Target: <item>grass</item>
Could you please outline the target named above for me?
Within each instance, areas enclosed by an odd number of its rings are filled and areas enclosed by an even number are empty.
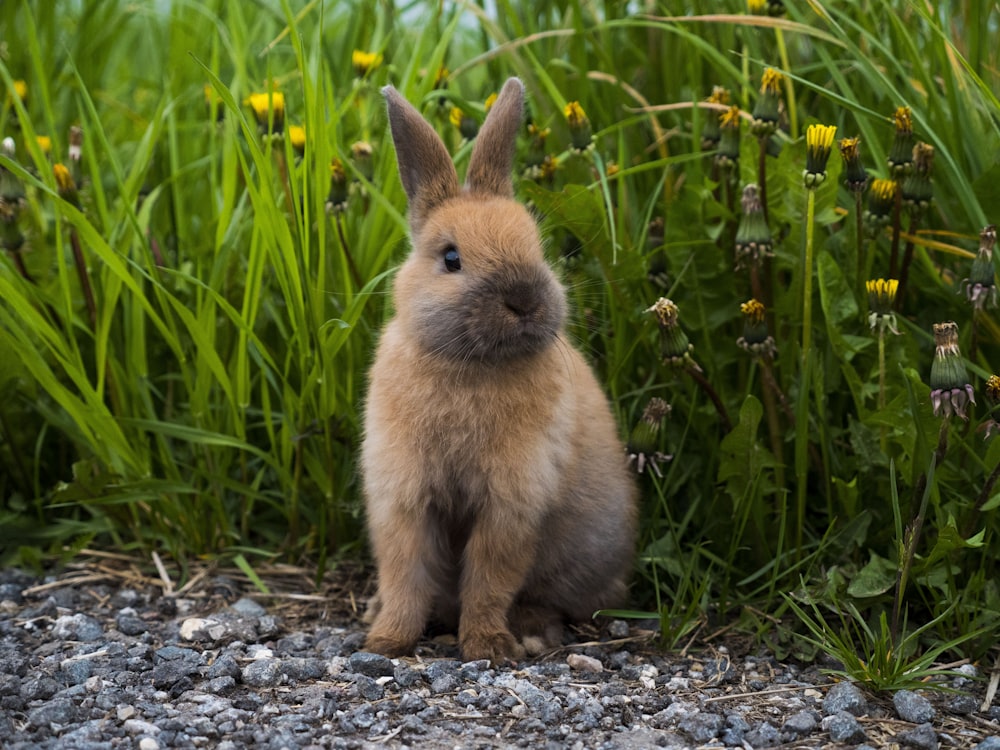
[[[961,287],[998,199],[998,54],[988,30],[998,22],[995,6],[884,0],[863,4],[789,3],[783,16],[751,16],[741,2],[648,4],[627,15],[614,3],[392,3],[76,2],[40,14],[24,0],[0,6],[2,38],[22,40],[0,54],[0,130],[15,148],[1,156],[0,383],[0,561],[38,565],[91,544],[188,560],[221,556],[250,571],[257,560],[286,559],[326,569],[342,557],[363,555],[363,526],[355,466],[366,369],[387,308],[391,271],[406,251],[405,203],[387,137],[379,88],[390,81],[432,118],[462,169],[471,149],[448,120],[452,106],[481,119],[486,98],[510,74],[527,83],[534,132],[523,135],[519,164],[550,159],[518,188],[536,209],[574,308],[571,331],[606,385],[626,437],[654,395],[673,407],[658,433],[663,477],[643,473],[643,522],[633,606],[660,616],[667,645],[687,639],[697,626],[741,621],[748,628],[796,612],[782,595],[806,581],[823,610],[797,610],[807,637],[826,638],[816,611],[849,611],[857,635],[881,644],[883,616],[890,624],[889,641],[977,658],[996,641],[1000,595],[990,572],[1000,546],[993,488],[1000,447],[982,436],[994,405],[983,385],[1000,353],[995,309],[973,310]],[[808,125],[836,125],[838,137],[861,136],[861,159],[872,177],[888,178],[896,109],[909,106],[914,139],[933,145],[933,203],[917,212],[898,201],[885,212],[846,189],[836,146],[823,183],[807,193],[803,183]],[[720,85],[744,114],[752,111],[765,67],[782,72],[783,122],[770,157],[744,121],[736,159],[721,167],[705,130],[719,114],[702,103]],[[931,324],[953,319],[976,405],[941,428],[927,381],[936,354]],[[774,255],[734,268],[741,190],[766,172],[766,219]],[[893,309],[900,336],[870,331],[866,280],[900,275],[907,274]],[[681,368],[664,361],[657,319],[646,311],[662,296],[675,302],[691,352]],[[761,295],[776,356],[744,351],[735,342],[746,333],[741,306],[753,294]],[[284,129],[305,127],[304,152],[280,136],[274,97],[258,118],[247,97],[272,91],[284,96]],[[574,150],[563,108],[579,101],[595,133],[592,149]],[[383,56],[368,72],[354,69],[354,49]],[[82,128],[81,160],[70,159],[70,127]],[[53,163],[67,164],[77,191],[57,181]]]

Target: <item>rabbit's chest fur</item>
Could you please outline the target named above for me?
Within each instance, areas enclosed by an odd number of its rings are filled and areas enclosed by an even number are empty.
[[[576,353],[561,341],[539,356],[553,358],[542,368],[535,362],[514,365],[498,372],[488,373],[444,368],[433,377],[413,377],[420,354],[400,342],[402,335],[391,323],[384,332],[379,358],[395,360],[390,367],[376,367],[381,376],[372,380],[366,426],[365,463],[370,475],[374,468],[388,483],[411,482],[414,502],[430,502],[447,512],[451,503],[461,503],[458,514],[498,496],[506,503],[517,502],[515,487],[531,486],[554,498],[564,493],[563,485],[571,474],[575,410],[572,367]]]

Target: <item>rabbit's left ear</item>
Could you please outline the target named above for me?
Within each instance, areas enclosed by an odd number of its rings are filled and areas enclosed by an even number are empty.
[[[466,188],[472,193],[484,193],[510,197],[514,195],[512,172],[517,134],[523,123],[524,85],[518,78],[510,78],[505,83],[476,138],[466,177]]]

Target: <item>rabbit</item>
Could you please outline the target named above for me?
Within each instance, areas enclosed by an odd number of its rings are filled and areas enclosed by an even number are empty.
[[[590,618],[596,610],[623,604],[636,538],[636,491],[609,404],[582,355],[568,343],[564,329],[567,305],[563,288],[545,261],[536,221],[514,197],[512,170],[516,138],[523,121],[524,84],[513,77],[506,82],[475,141],[463,189],[444,143],[425,119],[391,85],[383,88],[401,181],[408,198],[412,250],[394,280],[394,316],[383,329],[369,375],[361,459],[367,524],[377,571],[378,588],[369,610],[371,625],[364,648],[390,657],[411,654],[431,621],[456,629],[463,659],[505,663],[561,644],[564,622]]]

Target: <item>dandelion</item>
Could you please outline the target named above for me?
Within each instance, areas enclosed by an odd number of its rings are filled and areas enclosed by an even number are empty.
[[[880,335],[888,330],[897,335],[901,332],[897,330],[896,317],[893,311],[899,284],[897,279],[877,279],[867,281],[866,286],[869,302],[869,313],[868,320],[870,327],[873,332],[877,330]]]
[[[542,167],[548,157],[546,152],[547,146],[547,139],[551,132],[549,128],[540,128],[534,123],[529,123],[527,127],[528,139],[528,148],[525,160],[525,175],[532,179],[540,179]]]
[[[838,144],[844,165],[845,183],[849,190],[855,193],[863,192],[868,182],[868,175],[860,158],[860,137],[842,138]]]
[[[960,353],[958,342],[958,325],[952,321],[933,324],[933,331],[935,343],[935,353],[930,375],[931,398],[934,415],[948,418],[955,414],[964,420],[968,419],[966,408],[969,403],[975,404],[974,391],[969,379],[965,365]]]
[[[753,15],[764,15],[767,11],[767,0],[747,0],[747,6],[748,12]]]
[[[933,191],[930,177],[933,165],[935,150],[933,146],[923,142],[919,142],[913,147],[912,154],[913,169],[904,177],[901,188],[901,195],[903,203],[915,210],[923,210],[929,207],[933,197]]]
[[[592,126],[584,110],[578,101],[571,101],[564,107],[564,114],[570,133],[572,148],[578,152],[583,152],[592,147],[593,141]]]
[[[753,266],[759,265],[764,258],[772,255],[772,236],[764,215],[757,185],[750,183],[744,187],[741,201],[743,213],[739,223],[735,239],[736,267],[740,268],[747,262]]]
[[[826,168],[836,131],[836,126],[829,126],[813,124],[807,128],[806,139],[807,148],[806,161],[806,167],[803,175],[804,183],[807,188],[815,188],[826,179]]]
[[[383,56],[381,53],[367,52],[360,50],[354,50],[352,53],[352,63],[355,74],[358,78],[364,78],[380,66],[383,60]]]
[[[1000,431],[1000,396],[1000,376],[995,374],[991,374],[984,384],[984,392],[990,412],[986,420],[980,425],[978,429],[984,432],[984,439],[990,438],[994,430]]]
[[[269,131],[275,136],[280,136],[284,129],[285,101],[283,93],[276,91],[265,93],[253,93],[243,102],[249,105],[257,121],[260,132],[266,135]]]
[[[456,106],[452,108],[449,115],[449,119],[452,125],[457,128],[465,140],[470,140],[474,139],[478,132],[479,124],[477,120],[472,116],[466,113],[460,108]]]
[[[989,225],[981,231],[979,249],[972,265],[969,277],[962,282],[967,298],[975,310],[983,310],[986,306],[996,307],[998,298],[992,254],[996,241],[996,229],[994,225]]]
[[[672,459],[672,456],[658,450],[660,429],[663,422],[670,412],[672,407],[663,400],[654,396],[648,403],[644,410],[641,418],[630,433],[626,449],[629,465],[635,465],[637,473],[642,474],[647,466],[655,473],[657,477],[662,478],[660,464]]]
[[[13,93],[22,103],[26,102],[28,94],[28,87],[26,83],[23,79],[18,79],[13,81]],[[8,100],[11,99],[10,93],[8,93]]]
[[[764,72],[759,96],[753,109],[750,129],[753,134],[759,138],[767,138],[776,132],[779,116],[780,95],[783,78],[780,72],[772,68],[767,68]]]
[[[25,204],[25,190],[20,180],[11,172],[0,165],[0,212],[4,221],[16,219],[18,214]],[[14,139],[10,137],[4,138],[0,147],[4,155],[12,160],[16,158],[16,145]]]
[[[489,95],[486,99],[484,103],[484,110],[487,114],[491,110],[496,101],[499,95],[495,92]]]
[[[895,196],[899,185],[892,179],[875,179],[872,183],[870,188],[867,209],[865,213],[865,222],[870,230],[874,235],[881,228],[890,223],[895,203]]]
[[[366,141],[359,141],[351,144],[352,159],[355,167],[360,175],[366,180],[370,182],[374,177],[373,149],[372,145]]]
[[[741,121],[740,110],[738,106],[734,105],[719,116],[720,139],[715,157],[716,164],[724,168],[732,168],[738,164],[740,152],[740,135]]]
[[[737,339],[737,345],[745,351],[756,357],[773,358],[776,354],[777,350],[775,342],[768,329],[765,305],[754,297],[740,306],[744,322],[743,335]]]
[[[78,194],[76,184],[67,167],[61,163],[57,163],[53,165],[53,172],[57,187],[58,193],[62,198],[72,205],[79,207]]]
[[[913,156],[914,136],[912,124],[912,113],[910,108],[906,106],[899,106],[892,115],[895,128],[894,135],[887,161],[892,174],[897,179],[909,173],[913,167]]]
[[[720,140],[721,136],[719,115],[713,106],[705,117],[701,137],[701,149],[707,151],[715,149]],[[710,105],[728,106],[730,101],[730,92],[722,86],[715,86],[711,95],[704,100]]]
[[[329,193],[325,203],[326,213],[341,213],[346,210],[349,196],[349,188],[346,171],[342,161],[335,157],[331,162],[330,169],[331,180]]]
[[[288,135],[290,143],[294,150],[297,156],[302,157],[304,154],[306,143],[306,132],[304,127],[299,125],[291,125],[288,129]]]
[[[69,136],[69,140],[68,157],[70,161],[78,163],[82,157],[83,132],[81,127],[75,125],[70,127]]]
[[[52,145],[51,137],[43,135],[37,135],[36,140],[37,144],[42,152],[44,156],[48,157],[51,153]]]

